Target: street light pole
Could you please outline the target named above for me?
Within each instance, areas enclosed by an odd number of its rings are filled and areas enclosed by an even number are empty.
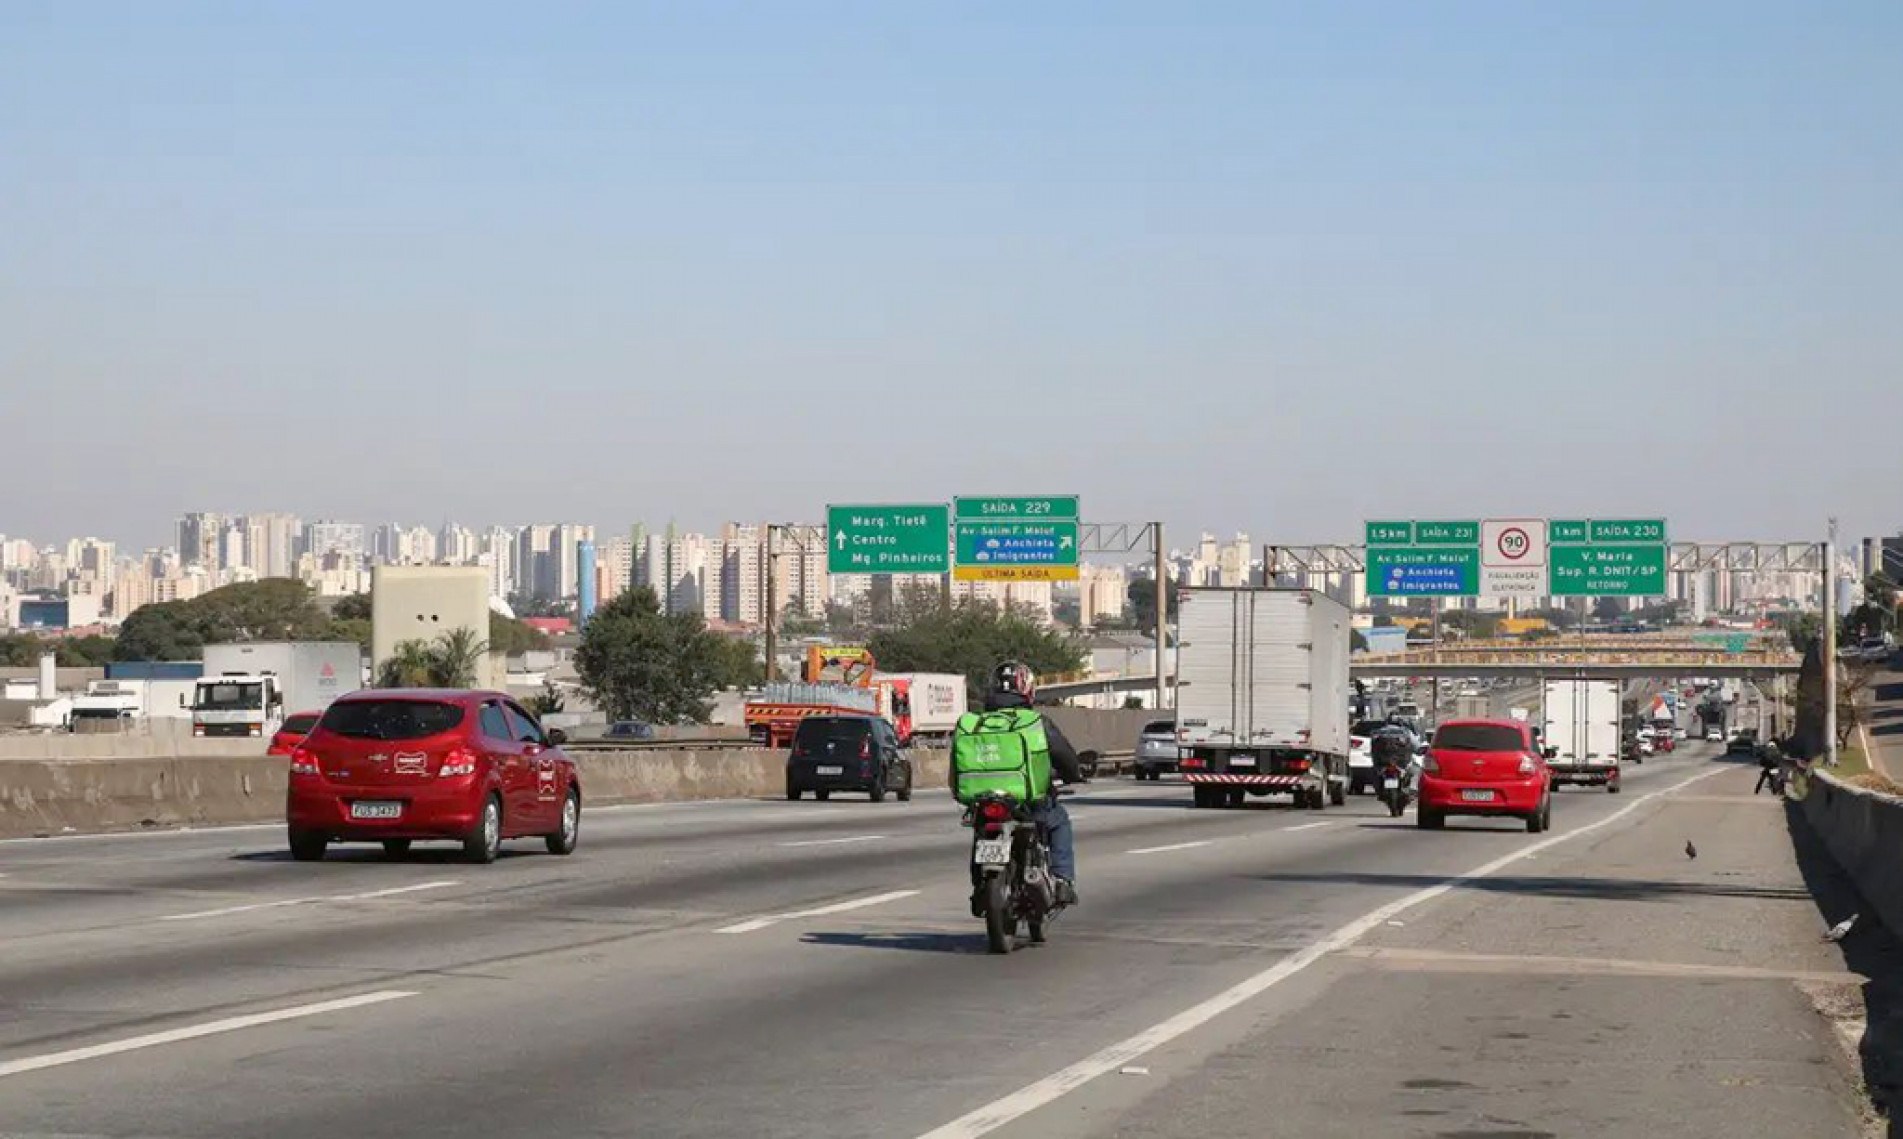
[[[1837,624],[1835,609],[1835,570],[1837,519],[1829,519],[1828,535],[1824,547],[1822,582],[1824,712],[1825,734],[1825,754],[1827,766],[1836,766],[1839,762],[1837,738],[1838,723]]]
[[[1159,714],[1166,707],[1168,676],[1165,658],[1167,621],[1167,600],[1168,592],[1165,574],[1167,557],[1164,542],[1163,524],[1159,521],[1151,523],[1154,563],[1153,567],[1155,596],[1154,640],[1155,652],[1155,707]]]
[[[765,553],[763,558],[765,582],[764,644],[765,660],[765,680],[770,683],[777,680],[777,638],[776,631],[777,585],[774,561],[775,541],[779,527],[770,523],[765,530]]]

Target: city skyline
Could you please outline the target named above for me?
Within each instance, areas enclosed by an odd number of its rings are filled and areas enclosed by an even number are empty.
[[[1903,12],[1855,4],[1829,20],[1796,6],[1738,3],[1718,23],[1693,6],[1540,5],[1475,12],[1212,4],[1165,18],[1117,4],[1037,13],[887,5],[836,23],[788,9],[540,12],[524,36],[514,12],[326,7],[182,21],[164,6],[47,7],[0,18],[0,99],[41,110],[6,127],[8,272],[0,283],[0,341],[16,470],[47,472],[8,501],[10,531],[93,531],[127,544],[158,544],[153,522],[195,502],[347,518],[529,518],[560,511],[602,527],[663,498],[683,526],[705,532],[729,514],[807,522],[829,502],[938,501],[959,493],[1080,493],[1090,519],[1163,522],[1179,534],[1236,528],[1287,542],[1347,541],[1366,517],[1667,515],[1685,539],[1812,538],[1833,513],[1855,534],[1892,528],[1903,453],[1859,428],[1903,348],[1889,301],[1903,240],[1893,189],[1903,178],[1903,74],[1891,58]]]

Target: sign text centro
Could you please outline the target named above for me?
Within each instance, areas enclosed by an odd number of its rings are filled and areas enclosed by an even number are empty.
[[[942,574],[950,570],[949,509],[944,504],[828,506],[827,543],[829,573],[841,574]]]

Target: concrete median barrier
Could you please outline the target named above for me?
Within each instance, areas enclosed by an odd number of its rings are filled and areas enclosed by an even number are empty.
[[[1836,863],[1848,874],[1862,898],[1877,912],[1886,928],[1903,935],[1903,844],[1903,799],[1848,784],[1822,771],[1814,772],[1801,802],[1801,811]]]
[[[288,775],[283,758],[260,756],[175,757],[0,761],[0,838],[277,821],[282,819]],[[591,751],[575,754],[586,801],[592,805],[777,796],[784,794],[785,753],[760,749],[646,750],[633,751]],[[915,786],[921,789],[944,788],[948,780],[948,755],[943,751],[912,750]]]

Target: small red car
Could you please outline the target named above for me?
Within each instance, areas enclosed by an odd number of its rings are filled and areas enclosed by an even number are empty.
[[[267,749],[267,755],[288,757],[296,747],[310,732],[322,715],[320,712],[301,712],[287,716],[280,727],[273,736]]]
[[[1550,827],[1551,775],[1527,724],[1513,719],[1449,721],[1439,726],[1432,738],[1420,778],[1417,824],[1424,829],[1440,829],[1449,815],[1501,816],[1523,818],[1528,831],[1536,834]]]
[[[505,838],[543,837],[551,854],[569,855],[577,846],[582,793],[575,763],[560,748],[566,737],[558,730],[544,732],[534,717],[504,693],[462,690],[386,689],[358,691],[335,701],[291,755],[287,809],[288,838],[293,857],[301,861],[320,860],[331,842],[381,842],[388,854],[402,855],[416,839],[459,841],[470,862],[493,862]]]

